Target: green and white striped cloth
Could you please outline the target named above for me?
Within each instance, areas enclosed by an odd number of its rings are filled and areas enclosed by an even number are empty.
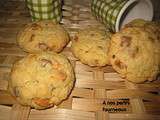
[[[43,20],[52,20],[57,22],[61,22],[60,21],[62,17],[61,2],[61,0],[26,0],[27,6],[29,8],[30,14],[32,18],[32,21]]]
[[[116,21],[119,13],[122,8],[128,0],[92,0],[91,9],[92,12],[95,17],[106,25],[106,27],[110,29],[115,32],[116,31],[115,28]]]

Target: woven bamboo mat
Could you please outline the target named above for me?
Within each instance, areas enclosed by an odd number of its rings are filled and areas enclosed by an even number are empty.
[[[75,87],[70,96],[67,100],[66,100],[58,107],[40,111],[32,109],[19,105],[16,101],[8,92],[8,83],[10,70],[13,62],[21,58],[27,54],[24,52],[17,46],[15,41],[17,32],[27,23],[31,21],[27,10],[24,2],[6,2],[0,10],[0,74],[0,120],[138,120],[160,120],[160,80],[155,81],[151,83],[139,84],[134,84],[126,81],[120,78],[118,74],[113,70],[111,66],[107,66],[102,68],[92,68],[79,62],[78,60],[73,57],[70,51],[69,45],[63,52],[71,60],[75,70],[76,76],[76,82]],[[81,29],[91,25],[103,27],[100,23],[96,21],[90,12],[90,0],[75,1],[77,0],[65,0],[63,8],[63,19],[61,24],[67,29],[71,36],[72,36],[76,33],[78,29]]]

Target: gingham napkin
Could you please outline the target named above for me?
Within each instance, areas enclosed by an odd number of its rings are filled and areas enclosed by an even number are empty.
[[[30,13],[31,16],[33,21],[40,20],[47,20],[45,19],[53,20],[57,22],[59,22],[60,21],[62,16],[61,5],[61,0],[26,0],[27,5],[29,9]]]
[[[118,15],[120,11],[124,5],[127,1],[128,0],[92,0],[91,9],[92,12],[95,17],[106,25],[107,28],[109,28],[113,31],[115,31],[115,26]]]

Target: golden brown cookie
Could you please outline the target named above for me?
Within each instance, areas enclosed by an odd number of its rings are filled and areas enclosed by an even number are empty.
[[[148,38],[152,41],[154,42],[156,40],[157,41],[158,40],[159,42],[160,38],[160,22],[158,21],[156,21],[152,22],[154,21],[150,22],[152,21],[148,21],[141,19],[136,19],[132,21],[126,25],[125,24],[125,28],[129,27],[130,28],[134,27],[139,28],[141,28],[142,31],[146,32],[147,35],[148,33]],[[159,49],[159,44],[155,44],[157,45],[157,48],[155,49]]]
[[[146,81],[146,80],[150,81],[155,80],[157,76],[160,72],[160,40],[158,36],[157,35],[156,31],[158,31],[156,27],[151,23],[151,24],[143,26],[143,24],[140,28],[139,25],[128,26],[123,29],[119,32],[113,35],[111,41],[111,45],[109,54],[110,58],[110,61],[114,69],[124,78],[128,80],[136,83],[140,83]]]
[[[20,31],[17,36],[17,42],[22,49],[27,52],[34,53],[45,51],[51,51],[58,52],[62,51],[65,46],[66,46],[69,41],[69,36],[65,29],[59,24],[58,23],[54,23],[53,21],[46,20],[44,21],[34,22],[26,25],[23,30]]]
[[[135,27],[140,28],[152,36],[153,35],[159,37],[160,37],[159,32],[160,34],[160,23],[156,21],[154,22],[147,21],[142,19],[136,19],[132,21],[124,26],[125,28],[128,27]],[[153,33],[155,34],[152,34]]]
[[[11,73],[11,79],[9,83],[9,87],[11,92],[22,105],[28,105],[37,109],[43,109],[57,105],[65,99],[67,98],[67,97],[70,93],[73,87],[75,79],[74,78],[74,72],[72,67],[70,63],[65,56],[61,55],[62,54],[50,53],[51,52],[46,53],[42,52],[44,53],[34,54],[30,54],[22,59],[18,61],[13,65]]]
[[[79,31],[77,35],[76,34],[72,42],[71,49],[75,57],[79,59],[81,62],[90,66],[104,66],[108,64],[109,64],[108,53],[109,46],[110,42],[110,38],[111,34],[110,32],[103,29],[100,29],[95,27],[91,27]]]
[[[136,19],[132,21],[125,25],[124,27],[143,27],[143,29],[145,25],[151,23],[148,21],[146,21],[142,19]]]

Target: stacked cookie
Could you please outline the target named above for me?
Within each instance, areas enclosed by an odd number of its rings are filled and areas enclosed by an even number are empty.
[[[12,68],[11,75],[11,79],[9,84],[9,88],[11,92],[22,105],[28,105],[34,108],[39,109],[43,109],[51,107],[60,103],[67,98],[71,91],[73,87],[75,79],[74,76],[74,71],[70,62],[64,55],[55,53],[62,51],[69,41],[69,36],[65,29],[62,26],[51,21],[41,21],[37,22],[31,23],[25,26],[24,29],[19,32],[17,38],[17,42],[21,48],[25,51],[29,53],[29,54],[20,60],[15,63]]]

